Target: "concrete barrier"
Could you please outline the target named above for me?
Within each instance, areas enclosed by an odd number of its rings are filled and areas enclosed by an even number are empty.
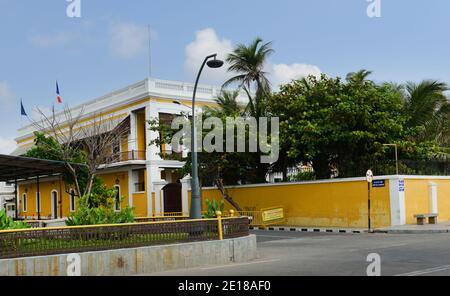
[[[219,241],[210,241],[168,245],[155,246],[127,249],[80,253],[81,263],[81,276],[120,276],[146,274],[163,271],[181,269],[228,264],[234,262],[245,262],[255,259],[257,255],[256,246],[256,238],[253,234],[249,236]],[[68,254],[50,256],[21,258],[0,260],[0,276],[66,276],[68,267],[67,258]]]

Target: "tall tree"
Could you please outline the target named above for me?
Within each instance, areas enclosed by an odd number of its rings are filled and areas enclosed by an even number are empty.
[[[72,110],[67,107],[60,113],[56,113],[54,109],[48,114],[38,109],[41,118],[32,123],[37,131],[35,141],[35,147],[28,152],[26,156],[57,160],[64,162],[70,174],[76,191],[79,196],[90,195],[95,182],[98,171],[101,167],[109,164],[115,160],[118,155],[114,155],[114,146],[120,145],[120,140],[127,136],[130,128],[128,119],[123,121],[110,115],[95,114],[89,119],[83,119],[84,111],[82,108],[78,114],[73,114]],[[73,163],[85,163],[85,170],[80,172]]]
[[[449,90],[448,85],[442,82],[431,80],[425,80],[417,84],[409,82],[405,85],[403,94],[404,108],[404,113],[408,118],[407,125],[411,128],[421,128],[416,139],[420,141],[436,141],[442,147],[450,147],[450,103],[449,99],[444,93]]]
[[[274,95],[269,104],[271,112],[280,116],[281,140],[281,150],[287,152],[288,162],[300,163],[306,161],[312,164],[317,178],[329,178],[336,175],[343,177],[363,174],[368,167],[362,167],[364,163],[369,164],[379,160],[385,159],[383,144],[397,143],[403,151],[402,155],[410,157],[428,157],[432,148],[427,142],[419,143],[412,141],[415,131],[406,126],[407,117],[403,113],[402,96],[388,85],[379,85],[368,79],[366,71],[349,75],[345,82],[338,78],[332,78],[324,75],[319,79],[312,77],[290,83],[281,87],[280,91]]]
[[[243,44],[239,44],[227,58],[227,61],[230,65],[227,71],[236,73],[237,75],[231,78],[223,84],[226,86],[233,83],[239,83],[240,87],[245,86],[249,89],[251,89],[251,84],[256,83],[256,87],[268,90],[270,89],[270,83],[267,77],[267,73],[263,71],[266,64],[268,57],[275,51],[271,48],[272,42],[264,43],[261,38],[257,38],[248,45]]]
[[[271,41],[265,44],[261,38],[257,38],[248,45],[243,44],[239,44],[227,58],[227,61],[229,65],[228,71],[237,74],[225,82],[223,86],[226,87],[237,82],[240,88],[244,89],[248,96],[249,101],[246,110],[248,114],[256,118],[258,118],[265,113],[265,103],[270,93],[270,83],[264,68],[270,55],[274,52]]]

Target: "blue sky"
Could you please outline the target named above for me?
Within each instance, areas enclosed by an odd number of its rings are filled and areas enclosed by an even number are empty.
[[[238,43],[248,43],[257,36],[272,42],[275,52],[267,66],[274,84],[307,74],[325,73],[332,76],[344,76],[349,72],[365,68],[374,71],[373,78],[378,81],[418,81],[422,79],[439,79],[450,83],[450,40],[449,36],[450,20],[450,0],[381,0],[381,18],[368,18],[366,11],[369,4],[366,0],[221,0],[136,0],[130,1],[108,0],[81,0],[81,18],[69,18],[66,14],[67,0],[0,0],[0,153],[10,152],[17,129],[21,123],[19,101],[21,97],[29,114],[36,105],[48,109],[56,100],[54,81],[59,81],[64,103],[73,105],[146,78],[148,74],[147,25],[151,26],[152,35],[153,77],[191,82],[201,57],[214,50],[223,55]],[[220,84],[227,76],[226,72],[205,73],[205,82]]]

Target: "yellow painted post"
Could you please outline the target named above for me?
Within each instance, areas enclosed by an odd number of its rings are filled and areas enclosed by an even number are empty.
[[[234,217],[235,211],[231,209],[229,212],[230,213],[230,217]]]
[[[223,236],[222,221],[222,212],[220,211],[216,211],[216,214],[218,222],[218,230],[219,240],[223,240]]]

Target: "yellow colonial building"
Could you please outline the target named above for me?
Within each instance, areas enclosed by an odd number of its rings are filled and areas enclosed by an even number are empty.
[[[181,181],[188,182],[187,180],[180,180],[177,170],[183,167],[184,163],[180,161],[166,159],[162,155],[172,154],[171,147],[164,147],[160,148],[155,145],[149,146],[152,140],[157,139],[160,134],[149,130],[148,121],[157,118],[162,119],[191,112],[191,99],[194,85],[186,83],[153,79],[147,79],[71,108],[73,114],[83,113],[80,122],[88,122],[101,115],[119,122],[127,121],[128,131],[127,136],[122,138],[112,150],[112,162],[101,167],[100,176],[108,187],[116,187],[123,198],[121,207],[131,206],[135,208],[135,215],[139,217],[158,216],[165,212],[188,213],[188,197],[187,192],[182,193],[179,188]],[[77,198],[73,193],[61,180],[61,176],[41,177],[38,194],[36,180],[29,180],[20,182],[18,188],[18,214],[20,218],[31,219],[52,219],[68,217],[77,208]],[[18,148],[11,154],[17,156],[24,155],[34,144],[34,137],[35,125],[29,125],[20,129],[17,139]],[[203,106],[215,106],[215,99],[220,91],[221,87],[205,86],[199,86],[197,93],[197,106],[200,113]],[[169,188],[168,194],[161,194],[161,188]],[[63,111],[57,117],[64,118]],[[170,184],[180,184],[171,188]]]

